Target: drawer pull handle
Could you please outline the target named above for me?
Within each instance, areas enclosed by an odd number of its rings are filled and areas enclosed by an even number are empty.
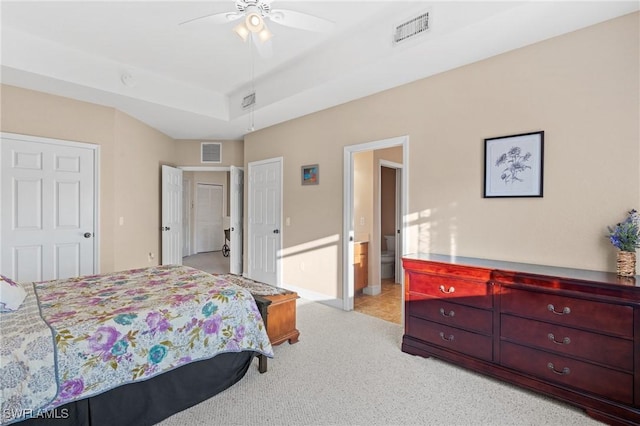
[[[453,342],[454,340],[454,335],[449,335],[448,339],[447,336],[446,338],[444,332],[440,332],[439,334],[442,340],[450,342]]]
[[[561,370],[563,371],[557,371],[554,366],[554,364],[550,362],[549,364],[548,362],[548,368],[554,373],[560,375],[569,375],[570,373],[570,369],[567,367],[565,367]]]
[[[453,317],[455,316],[455,312],[452,310],[447,314],[444,309],[445,308],[440,308],[440,310],[439,311],[442,316],[447,317]]]
[[[445,285],[441,285],[439,288],[439,289],[442,293],[449,294],[453,293],[455,292],[455,288],[453,286],[448,289],[447,291],[444,286]]]
[[[567,315],[571,313],[571,311],[569,307],[564,307],[561,312],[556,311],[554,306],[553,304],[549,304],[547,307],[548,310],[553,313],[557,315]]]
[[[548,335],[548,339],[554,343],[560,345],[562,344],[567,345],[571,343],[571,341],[569,337],[565,337],[560,341],[555,340],[555,338],[554,334],[550,333]]]

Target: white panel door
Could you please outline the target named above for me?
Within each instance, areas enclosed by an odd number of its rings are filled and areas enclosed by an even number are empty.
[[[2,207],[1,228],[1,253],[0,272],[18,281],[37,281],[68,278],[97,272],[95,234],[96,230],[95,199],[95,188],[97,152],[96,148],[83,144],[17,135],[2,134],[1,143],[1,189]]]
[[[192,210],[191,191],[191,184],[190,180],[183,180],[183,203],[182,220],[183,224],[182,231],[182,238],[183,242],[182,255],[184,257],[191,255],[191,222],[190,218]]]
[[[248,211],[249,217],[249,254],[248,258],[250,278],[262,282],[273,285],[279,285],[278,267],[281,244],[281,185],[282,163],[281,159],[277,159],[249,164],[249,197],[248,201],[249,207]]]
[[[162,167],[162,222],[161,226],[162,238],[162,265],[175,264],[182,265],[182,210],[183,206],[182,199],[182,170],[164,165]]]
[[[231,166],[230,174],[231,188],[230,194],[231,198],[230,219],[230,244],[231,248],[230,255],[230,274],[241,275],[243,271],[243,199],[244,177],[244,170]]]
[[[198,184],[196,194],[197,202],[195,232],[196,232],[196,253],[204,252],[217,251],[221,250],[224,243],[224,238],[222,214],[223,210],[223,188],[221,185],[205,184]]]

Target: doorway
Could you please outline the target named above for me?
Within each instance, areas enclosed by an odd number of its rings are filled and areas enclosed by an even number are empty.
[[[355,298],[354,277],[354,244],[366,238],[368,245],[368,283],[363,292],[372,298],[382,294],[383,283],[381,275],[381,257],[385,244],[381,226],[380,193],[381,183],[379,178],[382,165],[396,169],[396,200],[393,208],[397,210],[395,217],[397,271],[393,274],[398,277],[398,284],[393,284],[399,296],[393,303],[395,309],[399,314],[401,322],[403,310],[403,275],[400,262],[401,256],[404,252],[405,242],[403,238],[407,224],[405,219],[408,211],[408,192],[407,188],[408,164],[408,135],[394,138],[354,145],[345,147],[344,154],[344,233],[346,237],[344,243],[344,264],[349,266],[344,268],[343,283],[343,310],[353,310]],[[372,184],[370,231],[363,234],[361,229],[356,233],[357,228],[368,220],[365,216],[355,214],[356,183],[355,158],[359,153],[371,153]],[[394,157],[386,159],[384,153],[395,148],[396,153]]]
[[[390,280],[394,283],[400,283],[402,274],[401,257],[401,252],[397,249],[403,245],[401,240],[403,235],[400,231],[402,224],[401,218],[402,202],[402,189],[401,185],[403,164],[381,159],[379,162],[379,177],[380,181],[378,197],[380,213],[380,222],[381,254],[383,258],[381,264],[381,278]]]
[[[196,237],[196,253],[209,252],[220,250],[224,242],[223,221],[223,189],[221,185],[198,183],[196,189],[195,235]]]
[[[189,189],[184,191],[184,195],[190,193],[190,203],[184,199],[185,215],[185,222],[189,223],[188,231],[185,235],[185,246],[191,247],[189,251],[184,252],[183,264],[214,273],[230,273],[239,275],[243,274],[242,238],[243,232],[243,223],[244,171],[243,167],[226,166],[222,167],[208,166],[204,167],[194,166],[180,166],[184,173],[184,179],[189,181]],[[197,253],[196,248],[197,241],[196,222],[197,183],[217,185],[223,188],[222,227],[222,238],[212,252]],[[225,242],[225,228],[230,230],[230,251],[227,258],[222,255],[222,247]]]
[[[378,190],[373,199],[377,201],[370,210],[377,209],[379,213],[376,225],[380,231],[378,235],[380,243],[380,263],[372,265],[372,268],[379,268],[380,274],[380,285],[375,285],[371,283],[361,291],[354,291],[354,307],[355,311],[396,323],[401,324],[402,285],[400,285],[402,272],[400,251],[396,248],[403,246],[400,240],[401,234],[401,223],[400,219],[401,203],[401,192],[402,164],[382,159],[377,159],[378,164],[373,166],[372,169],[377,167]],[[374,159],[380,156],[398,154],[390,151],[395,148],[375,152]],[[358,194],[359,181],[355,181],[355,193]],[[356,195],[355,202],[361,204]],[[375,173],[371,180],[376,179]],[[402,148],[396,147],[396,151]]]

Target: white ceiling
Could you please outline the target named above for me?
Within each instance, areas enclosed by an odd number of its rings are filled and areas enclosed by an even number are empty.
[[[334,30],[326,34],[289,28],[271,22],[273,55],[267,59],[251,53],[250,46],[232,32],[233,23],[213,24],[205,19],[184,25],[178,23],[200,16],[235,10],[234,0],[184,1],[1,1],[1,82],[9,84],[114,107],[177,139],[241,139],[253,121],[258,129],[346,102],[555,36],[639,10],[640,1],[592,1],[496,2],[474,1],[297,1],[272,0],[272,7],[308,13],[335,22]],[[426,10],[430,11],[431,28],[425,35],[393,48],[391,41],[394,26]],[[257,95],[253,118],[241,108],[241,99],[250,92],[253,74]],[[129,76],[129,86],[123,83],[122,75]]]

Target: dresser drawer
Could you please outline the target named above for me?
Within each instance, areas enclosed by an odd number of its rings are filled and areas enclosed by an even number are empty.
[[[510,287],[502,286],[501,291],[501,312],[514,314],[519,316],[538,319],[566,326],[573,326],[606,334],[633,338],[633,307],[617,305],[580,299],[559,295],[515,289]]]
[[[410,336],[435,345],[489,361],[493,360],[492,338],[470,332],[414,317],[409,316],[405,326],[405,333]]]
[[[414,316],[444,324],[477,332],[491,336],[493,327],[493,311],[485,310],[449,302],[436,298],[426,297],[421,300],[413,300],[406,303],[406,308],[408,315]]]
[[[555,354],[537,350],[506,342],[500,342],[501,365],[535,376],[544,380],[579,389],[628,404],[633,404],[633,378],[632,374],[627,374]]]
[[[525,319],[509,315],[501,314],[501,338],[526,345],[531,346],[565,355],[577,357],[609,366],[629,371],[634,371],[633,341],[579,330],[548,323]]]
[[[493,308],[492,286],[486,282],[467,280],[445,276],[440,276],[418,273],[409,272],[409,292],[422,294],[438,298],[455,300],[456,303],[463,304],[475,307],[489,309]]]

